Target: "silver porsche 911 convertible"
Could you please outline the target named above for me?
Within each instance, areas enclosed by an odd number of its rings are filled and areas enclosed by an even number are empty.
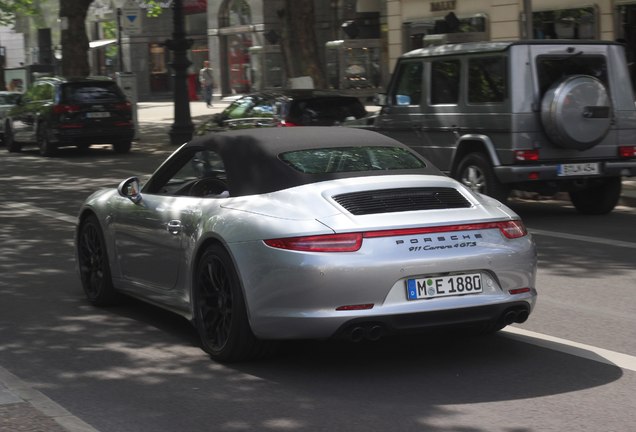
[[[135,177],[123,181],[116,190],[101,190],[88,197],[80,211],[76,236],[77,266],[88,301],[97,306],[112,304],[124,293],[179,313],[192,321],[200,335],[203,349],[218,361],[235,361],[262,356],[276,340],[343,337],[356,341],[441,326],[468,327],[490,332],[527,320],[535,304],[536,251],[534,243],[518,215],[498,201],[473,192],[442,173],[403,144],[375,132],[339,127],[305,127],[240,130],[217,133],[195,138],[175,151],[142,186]]]

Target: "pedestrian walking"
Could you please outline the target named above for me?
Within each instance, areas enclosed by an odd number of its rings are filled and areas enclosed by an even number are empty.
[[[203,61],[203,66],[199,73],[199,82],[203,93],[204,99],[206,103],[208,108],[212,108],[212,102],[214,83],[213,73],[213,69],[209,65],[209,61]]]

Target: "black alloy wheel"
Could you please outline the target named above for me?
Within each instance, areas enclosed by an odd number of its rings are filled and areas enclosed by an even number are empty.
[[[119,293],[113,287],[112,280],[106,247],[102,230],[97,219],[94,215],[89,215],[82,223],[79,229],[77,240],[77,256],[82,286],[88,301],[95,306],[109,306],[117,303],[120,298]]]
[[[123,141],[118,141],[113,144],[113,151],[116,153],[121,154],[128,153],[131,149],[132,145],[131,141],[127,140],[121,140]]]
[[[245,304],[237,273],[230,256],[221,245],[212,245],[203,254],[199,260],[194,280],[194,304],[195,324],[200,337],[203,349],[215,360],[226,362],[232,362],[244,360],[264,355],[266,343],[257,339],[252,332],[247,317]]]

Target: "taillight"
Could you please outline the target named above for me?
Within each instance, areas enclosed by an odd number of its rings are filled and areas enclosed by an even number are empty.
[[[536,148],[532,150],[519,150],[515,151],[515,159],[518,161],[538,161],[539,159],[539,152]]]
[[[619,157],[625,159],[632,158],[636,157],[636,146],[620,146],[619,145],[618,150]]]
[[[363,238],[373,238],[392,237],[427,234],[492,229],[498,229],[506,238],[511,239],[519,238],[527,235],[527,230],[521,220],[511,220],[507,221],[441,226],[373,231],[361,233],[347,233],[284,238],[263,240],[268,246],[280,249],[314,252],[354,252],[360,249]]]
[[[119,110],[130,111],[132,110],[132,106],[130,102],[127,101],[125,102],[118,103],[114,105],[114,109]]]
[[[316,252],[353,252],[360,249],[362,242],[362,233],[347,233],[343,234],[335,234],[295,237],[265,240],[264,242],[271,247],[290,250]]]
[[[80,110],[80,106],[75,105],[61,104],[56,104],[58,105],[53,105],[52,110],[53,113],[58,114],[72,113],[79,112]]]
[[[283,120],[278,123],[278,127],[293,127],[298,126],[298,124],[291,122]]]

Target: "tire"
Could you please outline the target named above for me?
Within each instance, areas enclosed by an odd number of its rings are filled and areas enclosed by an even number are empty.
[[[107,250],[102,230],[96,216],[90,214],[82,223],[79,229],[77,239],[77,256],[82,286],[88,301],[95,306],[108,306],[116,304],[120,301],[121,297],[119,293],[115,290],[113,286]]]
[[[481,193],[492,197],[504,203],[507,201],[511,189],[497,180],[491,164],[488,158],[481,153],[470,153],[463,158],[458,166],[455,178],[467,187],[475,192]]]
[[[128,153],[131,149],[132,145],[132,141],[119,141],[113,144],[113,151],[116,153],[121,154]]]
[[[39,123],[37,129],[37,143],[39,150],[40,155],[46,157],[55,156],[57,149],[54,144],[51,143],[48,137],[47,130],[45,123]]]
[[[21,145],[15,141],[13,131],[10,124],[5,125],[4,142],[6,147],[9,152],[21,152]]]
[[[583,75],[568,76],[554,84],[543,96],[541,104],[541,120],[548,138],[555,146],[566,149],[585,150],[590,148],[602,141],[609,131],[612,121],[612,108],[608,90],[602,82],[595,77]]]
[[[582,214],[593,215],[597,215],[606,214],[612,211],[618,203],[620,197],[622,185],[622,177],[607,178],[594,180],[589,180],[588,186],[583,189],[575,190],[569,192],[570,198],[577,211]]]
[[[235,362],[263,356],[266,352],[267,343],[256,338],[252,332],[248,321],[245,303],[238,276],[231,259],[226,250],[221,245],[213,245],[208,247],[199,260],[193,280],[194,322],[201,341],[202,347],[212,359],[222,362]]]

